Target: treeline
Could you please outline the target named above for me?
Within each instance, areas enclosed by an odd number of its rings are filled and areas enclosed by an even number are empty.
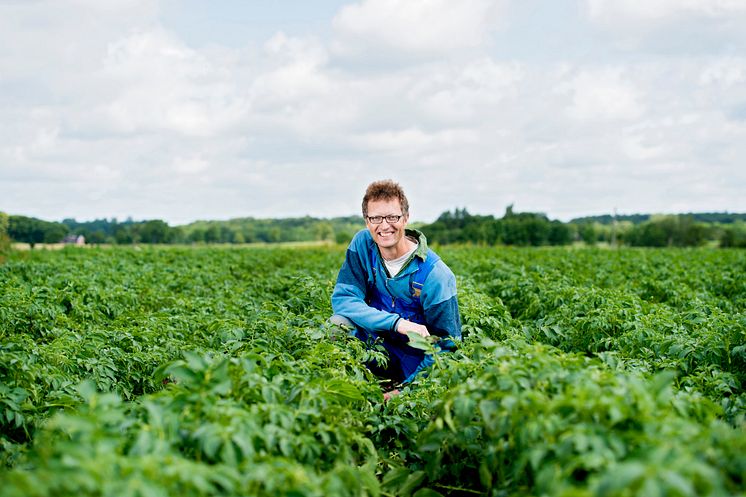
[[[221,221],[200,221],[180,226],[170,226],[163,220],[134,221],[130,219],[120,222],[115,219],[100,219],[92,221],[80,222],[73,219],[66,219],[61,222],[51,222],[24,216],[6,215],[7,225],[6,233],[12,241],[26,243],[33,247],[41,243],[49,244],[60,243],[68,237],[75,238],[82,236],[86,244],[135,244],[244,243],[271,243],[317,241],[329,241],[344,243],[350,240],[355,232],[363,226],[361,217],[354,216],[329,219],[308,218],[266,219],[244,218]]]
[[[4,262],[5,256],[10,247],[10,239],[7,232],[9,223],[9,217],[5,212],[0,212],[0,263]]]
[[[472,215],[465,208],[444,212],[434,223],[417,226],[425,232],[431,243],[532,246],[565,245],[575,243],[659,247],[673,246],[680,247],[709,245],[713,246],[746,248],[746,214],[662,215],[643,215],[611,217],[609,223],[605,216],[576,219],[568,223],[550,219],[542,213],[515,212],[509,205],[503,217],[497,218],[491,215]],[[58,243],[71,235],[84,237],[86,244],[223,244],[327,241],[345,244],[364,225],[361,217],[353,216],[324,219],[309,217],[277,219],[242,218],[225,221],[200,221],[185,225],[171,227],[163,220],[123,221],[102,219],[83,223],[68,218],[60,222],[50,222],[34,218],[0,213],[0,258],[11,241],[29,243],[32,247],[39,243]],[[719,222],[704,222],[703,219],[715,219]]]
[[[746,214],[660,215],[640,215],[626,216],[622,219],[603,216],[574,220],[568,223],[548,219],[545,215],[538,213],[516,213],[509,205],[503,217],[498,219],[492,216],[472,215],[462,208],[442,214],[434,223],[423,227],[430,241],[444,244],[451,243],[470,243],[490,245],[498,244],[524,246],[564,245],[581,241],[588,245],[602,244],[648,247],[691,247],[709,244],[725,247],[746,247]],[[700,219],[719,220],[706,222]]]
[[[130,220],[120,223],[114,219],[110,221],[106,220],[99,220],[81,223],[71,219],[66,219],[61,222],[51,222],[25,216],[10,215],[8,222],[7,233],[12,241],[27,243],[33,248],[37,243],[51,244],[63,242],[68,235],[83,236],[86,243],[92,244],[111,243],[123,244],[128,243],[168,243],[172,242],[175,229],[170,227],[164,221],[158,220],[143,221],[137,222]]]
[[[10,215],[12,216],[7,216],[7,223],[6,234],[12,241],[29,243],[32,247],[38,243],[56,243],[61,241],[68,232],[67,227],[60,223],[54,222],[50,222],[31,217]]]
[[[554,220],[549,220],[545,215],[537,213],[514,213],[511,205],[507,207],[504,217],[498,219],[490,215],[470,215],[465,208],[443,213],[434,223],[421,227],[431,242],[443,244],[456,243],[472,243],[488,245],[495,245],[499,244],[525,246],[558,245],[566,245],[572,243],[574,232],[570,225]]]
[[[185,241],[193,243],[272,243],[318,241],[330,241],[340,243],[346,243],[351,239],[355,232],[363,227],[362,216],[352,216],[323,219],[306,216],[299,218],[266,219],[246,218],[241,218],[224,221],[198,221],[181,227]]]
[[[628,221],[634,224],[639,224],[650,220],[655,215],[647,214],[615,215],[607,215],[589,216],[574,219],[569,222],[575,224],[597,223],[609,225],[615,222],[623,222]],[[697,222],[711,224],[731,224],[739,221],[746,222],[746,213],[715,213],[692,213],[680,214]]]
[[[577,238],[591,245],[598,243],[646,247],[693,247],[707,245],[716,245],[722,247],[731,247],[746,248],[746,222],[737,218],[721,223],[699,221],[696,216],[689,214],[679,215],[659,215],[649,216],[648,220],[635,224],[630,221],[618,221],[607,224],[598,222],[570,222],[577,229]]]

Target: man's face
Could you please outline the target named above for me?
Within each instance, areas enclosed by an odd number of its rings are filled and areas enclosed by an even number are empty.
[[[367,227],[373,237],[376,244],[382,249],[395,247],[402,242],[406,225],[408,220],[408,216],[402,216],[397,223],[389,223],[385,218],[380,225],[371,223],[369,219],[366,219]],[[399,216],[403,215],[400,203],[398,198],[393,199],[369,201],[367,214],[368,218],[379,216]]]

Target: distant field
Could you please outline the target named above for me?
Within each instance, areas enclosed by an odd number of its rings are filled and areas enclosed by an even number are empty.
[[[64,248],[66,245],[62,243],[48,244],[35,244],[34,249],[45,250],[58,250]],[[11,248],[15,250],[19,250],[24,251],[31,250],[30,244],[26,243],[21,243],[15,242],[11,244]]]
[[[329,297],[345,251],[343,246],[160,247],[144,246],[14,252],[0,270],[0,487],[3,496],[110,495],[155,496],[178,495],[391,495],[404,496],[471,495],[696,496],[745,495],[746,466],[746,251],[700,249],[474,248],[441,247],[439,253],[457,275],[465,339],[457,353],[439,354],[431,372],[385,404],[378,384],[361,364],[369,354],[358,340],[335,334],[325,323],[331,312]]]
[[[213,244],[207,245],[210,247],[230,247],[235,248],[258,247],[266,247],[270,246],[277,247],[307,247],[328,246],[333,245],[333,242],[323,240],[319,241],[280,242],[272,243],[266,243],[262,242],[238,244],[236,243]],[[81,245],[58,243],[51,244],[39,243],[35,245],[33,250],[59,250],[66,247],[75,248],[112,247],[112,244],[94,244],[96,245],[85,244]],[[180,247],[205,248],[206,244],[201,243],[185,244],[180,245],[168,244],[160,245],[163,247]],[[13,242],[10,247],[15,250],[24,251],[32,250],[30,244]],[[129,248],[135,247],[154,246],[154,244],[136,244]],[[126,245],[121,247],[127,247]]]

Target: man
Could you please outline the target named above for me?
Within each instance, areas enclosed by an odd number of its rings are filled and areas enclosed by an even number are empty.
[[[428,247],[424,233],[406,227],[409,217],[409,203],[401,187],[390,179],[369,184],[362,202],[362,209],[367,228],[358,232],[350,243],[332,295],[333,324],[354,329],[356,337],[368,343],[381,342],[388,355],[388,364],[384,368],[374,362],[367,364],[373,373],[391,380],[395,385],[409,383],[424,368],[433,363],[432,357],[408,345],[409,333],[440,338],[437,345],[441,350],[452,350],[461,338],[461,325],[458,306],[455,278],[448,266]]]

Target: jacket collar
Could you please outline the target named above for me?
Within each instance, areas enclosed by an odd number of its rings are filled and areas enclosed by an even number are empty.
[[[398,276],[408,275],[415,271],[419,266],[419,264],[414,266],[410,264],[415,257],[419,258],[423,263],[426,259],[428,250],[426,236],[420,231],[415,229],[405,228],[405,236],[413,238],[417,241],[418,245],[417,249],[413,253],[404,263],[401,270],[397,275]],[[379,249],[371,237],[371,241],[375,248],[380,263],[387,275],[389,274]]]
[[[405,228],[405,236],[413,238],[418,242],[418,248],[414,251],[414,256],[419,257],[422,261],[426,260],[427,256],[428,249],[427,244],[427,240],[425,236],[421,231],[415,229]]]

